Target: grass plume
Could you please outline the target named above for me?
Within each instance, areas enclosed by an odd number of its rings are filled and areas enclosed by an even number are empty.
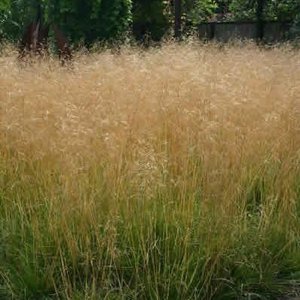
[[[78,54],[71,69],[60,68],[54,59],[23,68],[18,65],[14,51],[3,51],[0,58],[0,297],[4,299],[259,299],[274,299],[282,295],[299,293],[300,273],[300,53],[285,47],[261,49],[253,45],[216,46],[193,43],[169,44],[145,51],[124,47],[117,55],[108,50],[100,53]]]

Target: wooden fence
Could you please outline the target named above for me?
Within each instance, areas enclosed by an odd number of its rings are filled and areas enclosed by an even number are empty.
[[[263,42],[270,43],[282,42],[289,39],[289,32],[292,26],[292,22],[283,22],[273,21],[263,22],[263,24],[253,21],[254,22],[248,21],[250,22],[215,22],[205,23],[199,24],[198,28],[199,38],[209,40],[214,40],[222,42],[226,42],[237,39],[242,40],[258,40],[258,31],[261,30],[259,34],[262,34],[262,38]]]

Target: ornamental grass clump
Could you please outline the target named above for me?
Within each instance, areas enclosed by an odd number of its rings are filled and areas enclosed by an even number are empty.
[[[0,61],[0,299],[244,299],[275,299],[284,295],[299,296],[300,275],[300,53],[285,46],[263,49],[250,44],[224,46],[184,42],[179,44],[168,43],[159,48],[150,48],[146,51],[124,47],[116,54],[108,50],[90,54],[76,54],[71,68],[63,68],[52,58],[25,66],[18,65],[16,51],[2,50]]]

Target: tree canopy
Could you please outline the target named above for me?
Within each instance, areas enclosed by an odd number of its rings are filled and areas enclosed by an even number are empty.
[[[263,0],[265,8],[264,9],[264,19],[267,20],[282,20],[280,21],[294,20],[298,14],[300,14],[300,0]],[[255,19],[256,15],[256,10],[257,4],[259,0],[232,0],[229,6],[230,10],[232,14],[232,18],[236,20],[251,20]]]
[[[160,40],[167,31],[174,26],[174,0],[88,0],[0,0],[0,37],[16,41],[21,35],[25,25],[34,19],[39,5],[42,7],[43,17],[46,22],[53,22],[59,25],[62,29],[74,43],[82,42],[89,45],[97,41],[123,39],[132,32],[136,38],[140,40],[146,35],[153,40]],[[201,22],[214,19],[221,20],[253,20],[257,18],[257,6],[260,1],[264,1],[263,18],[267,20],[289,20],[294,22],[296,33],[300,20],[300,0],[178,0],[181,4],[182,23],[193,27]]]

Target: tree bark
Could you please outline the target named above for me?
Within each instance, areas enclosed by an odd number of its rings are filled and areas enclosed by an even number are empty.
[[[180,39],[181,35],[181,15],[182,5],[181,0],[174,0],[174,14],[175,18],[174,27],[175,38],[178,39]]]
[[[260,42],[263,40],[264,34],[264,23],[263,14],[266,0],[257,0],[256,18],[257,20],[257,41]]]

